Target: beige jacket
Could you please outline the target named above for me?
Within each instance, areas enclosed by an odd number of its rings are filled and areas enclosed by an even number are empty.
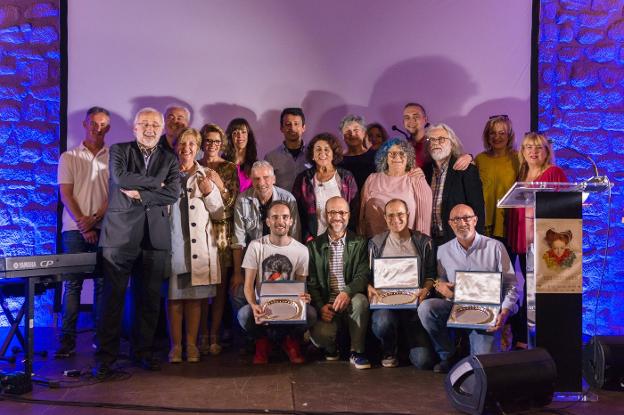
[[[188,198],[188,213],[189,221],[188,226],[191,244],[190,256],[191,260],[191,282],[193,286],[198,285],[220,284],[221,276],[216,241],[215,235],[212,228],[211,219],[223,219],[224,213],[224,204],[218,188],[213,184],[213,190],[209,194],[204,196],[199,189],[197,179],[206,177],[203,167],[196,162],[196,172],[188,179],[186,191]]]

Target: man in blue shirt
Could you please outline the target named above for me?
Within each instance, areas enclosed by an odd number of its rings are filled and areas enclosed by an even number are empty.
[[[441,360],[434,368],[434,372],[447,373],[452,365],[455,349],[447,328],[447,322],[453,303],[456,271],[473,271],[502,272],[502,285],[504,296],[500,314],[498,315],[494,326],[486,330],[471,330],[469,335],[472,354],[494,353],[500,350],[500,332],[508,317],[516,312],[518,308],[517,302],[522,289],[503,243],[493,239],[476,233],[477,217],[470,206],[460,203],[451,209],[448,222],[456,237],[438,248],[437,261],[439,278],[434,287],[441,298],[426,299],[418,308],[418,313],[423,326],[430,336],[436,352]]]

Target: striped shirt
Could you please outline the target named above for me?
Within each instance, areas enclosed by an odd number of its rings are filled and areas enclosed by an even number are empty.
[[[448,167],[449,160],[445,160],[447,161],[440,167],[434,164],[433,174],[431,182],[431,186],[433,197],[432,224],[432,236],[437,237],[444,236],[444,230],[442,220],[442,203],[445,179]]]
[[[346,234],[337,240],[333,240],[328,234],[330,251],[329,260],[329,280],[330,294],[329,303],[333,303],[338,294],[345,289],[345,284],[343,270],[343,256],[345,244]]]

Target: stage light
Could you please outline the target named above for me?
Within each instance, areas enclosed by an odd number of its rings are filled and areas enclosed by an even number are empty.
[[[556,367],[552,358],[545,349],[537,349],[482,355],[470,356],[459,361],[450,371],[445,380],[445,387],[448,398],[455,409],[470,414],[482,414],[490,411],[494,412],[523,410],[548,405],[552,400],[556,375]]]
[[[607,389],[624,390],[624,336],[594,336],[587,344],[583,351],[583,375],[586,381],[593,387],[603,389]]]

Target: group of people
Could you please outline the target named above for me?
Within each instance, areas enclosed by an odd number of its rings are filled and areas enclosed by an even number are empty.
[[[492,116],[486,123],[483,134],[484,152],[474,157],[464,153],[460,139],[448,124],[429,124],[424,106],[409,102],[403,109],[403,124],[407,138],[389,138],[381,124],[367,125],[362,117],[348,114],[339,125],[342,140],[332,133],[320,133],[304,144],[305,116],[301,108],[284,108],[279,119],[283,142],[259,161],[255,136],[247,119],[235,118],[224,131],[216,124],[205,124],[199,131],[190,127],[190,110],[179,106],[168,107],[164,114],[153,108],[139,109],[132,124],[136,141],[105,146],[105,137],[110,127],[109,111],[99,107],[89,108],[84,121],[85,137],[79,146],[60,155],[58,181],[64,210],[62,235],[63,253],[98,251],[103,279],[95,278],[94,292],[96,365],[94,375],[101,379],[110,375],[119,351],[125,292],[130,281],[134,308],[130,339],[132,360],[147,370],[159,370],[161,361],[152,353],[164,281],[167,287],[166,306],[171,347],[167,358],[170,363],[199,361],[202,355],[221,353],[222,322],[228,321],[227,300],[247,338],[254,341],[254,364],[267,364],[273,345],[280,344],[292,363],[302,363],[301,343],[305,333],[329,360],[336,360],[346,350],[350,361],[358,369],[371,367],[365,348],[368,328],[380,342],[383,368],[399,365],[399,345],[407,345],[409,360],[416,366],[446,373],[457,358],[455,340],[446,326],[454,296],[455,270],[500,272],[502,276],[503,300],[500,314],[488,330],[470,330],[468,337],[472,354],[500,351],[501,332],[511,315],[514,340],[520,348],[526,341],[526,312],[523,283],[514,270],[515,256],[524,259],[525,212],[520,209],[504,212],[495,203],[515,181],[566,181],[563,171],[554,165],[553,151],[544,135],[527,132],[517,153],[511,121],[506,115]],[[378,294],[369,263],[379,257],[418,257],[420,291],[417,309],[370,309],[369,302]],[[261,284],[289,280],[306,281],[306,291],[297,294],[306,306],[304,324],[270,325],[260,323],[268,311],[258,302]],[[59,358],[75,354],[77,313],[83,276],[74,275],[65,284]]]

